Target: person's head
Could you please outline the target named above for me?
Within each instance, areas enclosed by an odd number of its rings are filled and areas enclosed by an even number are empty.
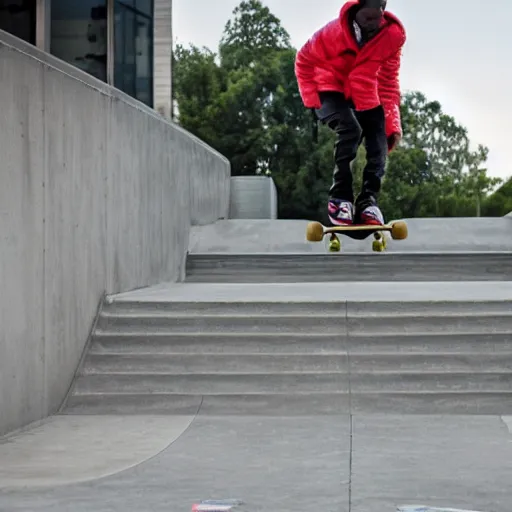
[[[382,20],[383,15],[386,8],[387,0],[359,0],[359,7],[356,16],[356,20],[359,26],[365,31],[372,32],[378,29]]]

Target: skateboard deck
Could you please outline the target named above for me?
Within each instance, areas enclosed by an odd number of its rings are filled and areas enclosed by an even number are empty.
[[[311,222],[307,224],[306,237],[309,242],[321,242],[325,236],[330,234],[329,252],[339,252],[341,249],[341,243],[337,235],[341,234],[357,240],[364,240],[373,234],[374,238],[372,246],[373,251],[378,252],[384,251],[387,245],[385,233],[389,232],[394,240],[403,240],[407,238],[408,234],[407,224],[402,221],[393,221],[383,225],[363,225],[333,226],[327,227],[318,222]]]

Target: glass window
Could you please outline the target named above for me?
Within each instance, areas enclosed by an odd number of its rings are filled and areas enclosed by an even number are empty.
[[[153,0],[136,0],[136,9],[140,12],[152,18],[153,18]]]
[[[107,80],[107,9],[106,0],[52,0],[51,7],[51,53],[62,60],[78,67],[103,81]]]
[[[132,10],[123,8],[118,9],[115,18],[115,87],[132,96],[135,96],[135,84],[133,78],[135,74],[135,36],[134,34],[135,14]]]
[[[130,8],[124,0],[116,2],[115,13],[115,86],[130,95],[149,106],[153,106],[153,18],[134,8]]]
[[[13,35],[34,45],[36,44],[36,0],[0,0],[0,29],[10,33]]]
[[[149,105],[152,103],[152,31],[151,29],[152,25],[151,20],[143,16],[137,15],[136,20],[136,78],[135,82],[136,96],[139,100]]]
[[[152,18],[153,18],[153,0],[118,0],[120,4],[133,9]]]

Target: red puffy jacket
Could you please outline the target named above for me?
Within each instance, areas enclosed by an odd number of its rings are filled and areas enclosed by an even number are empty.
[[[351,99],[357,111],[364,111],[382,105],[385,113],[387,136],[397,133],[401,135],[399,71],[400,67],[401,51],[406,39],[405,29],[397,17],[385,10],[380,32],[360,48],[351,32],[349,10],[359,3],[356,1],[349,1],[341,9],[339,18],[330,22],[314,34],[296,55],[295,70],[302,99],[306,108],[319,108],[321,104],[318,95],[318,91],[337,91],[343,93],[347,99]]]

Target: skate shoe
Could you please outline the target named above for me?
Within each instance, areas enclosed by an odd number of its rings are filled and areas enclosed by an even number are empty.
[[[359,216],[362,224],[369,225],[384,225],[384,219],[383,215],[381,211],[377,205],[369,205],[362,210]]]
[[[344,226],[345,225],[353,225],[354,207],[352,202],[336,199],[330,199],[328,205],[328,214],[330,222],[334,225]]]

